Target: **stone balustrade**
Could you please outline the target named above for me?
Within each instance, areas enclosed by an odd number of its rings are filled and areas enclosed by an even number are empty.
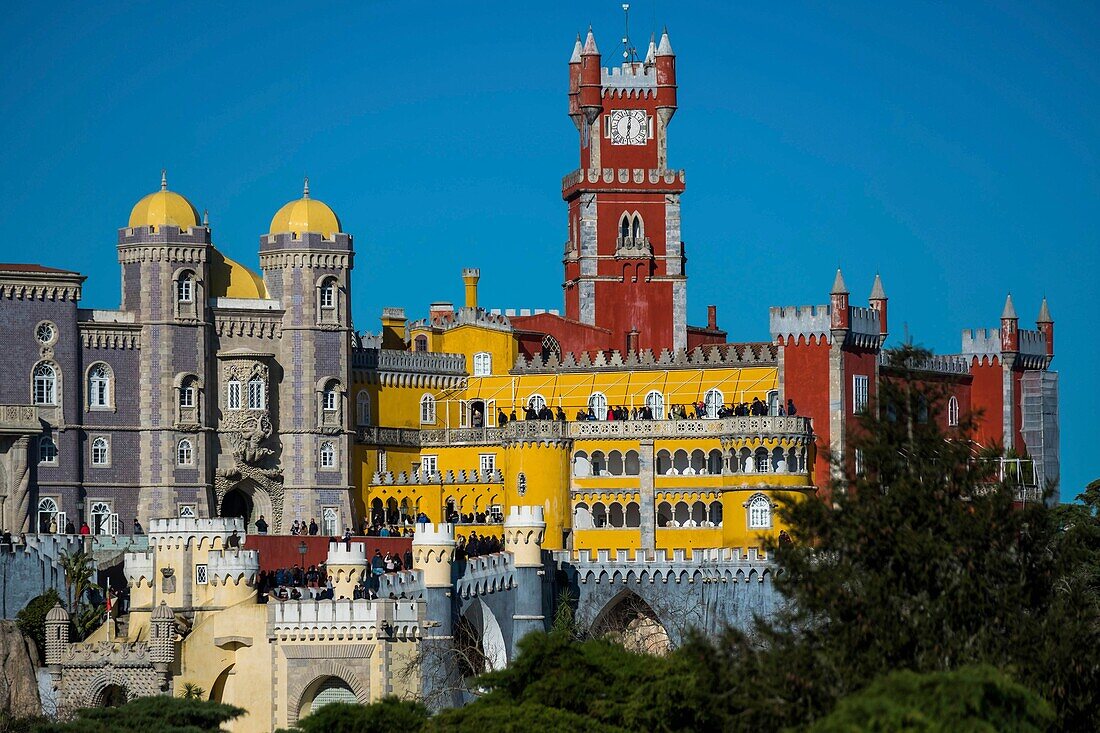
[[[568,437],[574,440],[625,439],[711,438],[728,439],[749,436],[774,437],[812,437],[812,426],[809,418],[800,416],[747,416],[712,419],[598,421],[568,422]]]
[[[0,406],[0,434],[11,434],[20,435],[41,433],[42,428],[38,413],[38,407],[31,405],[18,405],[6,404]]]

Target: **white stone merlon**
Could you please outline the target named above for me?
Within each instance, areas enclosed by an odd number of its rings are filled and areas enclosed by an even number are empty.
[[[526,505],[520,506],[512,505],[509,514],[505,519],[504,524],[504,528],[519,527],[545,527],[544,510],[542,506],[534,505]]]
[[[328,547],[327,564],[331,566],[334,565],[366,565],[368,562],[366,544],[361,542],[356,542],[350,543],[350,546],[343,542],[330,542]]]
[[[224,542],[234,530],[243,538],[245,534],[244,521],[239,518],[230,518],[216,517],[214,518],[171,518],[151,520],[148,533],[151,545],[158,547],[175,545],[200,544],[204,539],[212,543],[214,539],[219,538]]]
[[[216,578],[220,583],[241,582],[251,583],[259,572],[259,554],[257,550],[226,549],[218,551],[211,551],[208,555],[207,561],[208,567],[208,575],[211,580]]]
[[[769,308],[769,319],[770,331],[773,341],[779,338],[791,338],[797,341],[799,337],[807,339],[813,336],[820,338],[828,338],[830,333],[830,322],[831,308],[827,305],[819,305],[811,306],[800,306],[774,307]]]
[[[268,604],[268,635],[283,641],[304,638],[313,639],[365,639],[381,635],[414,638],[419,630],[419,603],[415,601],[371,600],[343,600],[289,601]]]
[[[414,546],[421,545],[436,545],[453,546],[455,542],[455,536],[454,525],[450,523],[417,523],[412,543]]]

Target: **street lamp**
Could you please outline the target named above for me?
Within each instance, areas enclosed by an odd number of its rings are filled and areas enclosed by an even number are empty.
[[[307,544],[303,540],[299,544],[297,549],[300,556],[301,562],[300,564],[304,565],[304,559],[306,554],[308,550]]]

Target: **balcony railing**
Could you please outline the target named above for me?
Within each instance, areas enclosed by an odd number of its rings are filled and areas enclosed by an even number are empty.
[[[742,436],[763,436],[767,437],[798,436],[808,437],[812,435],[812,426],[809,418],[800,416],[752,416],[714,419],[596,421],[568,422],[568,436],[573,439],[674,438],[706,437],[715,438],[730,438]]]
[[[37,406],[29,405],[0,405],[0,433],[13,434],[41,433],[41,424],[39,419]]]

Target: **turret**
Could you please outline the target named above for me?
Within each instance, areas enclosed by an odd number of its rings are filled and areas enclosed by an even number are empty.
[[[1043,334],[1045,341],[1048,360],[1053,358],[1054,354],[1054,322],[1051,316],[1046,298],[1044,297],[1042,301],[1039,314],[1036,323],[1038,330]]]
[[[888,299],[885,293],[880,276],[876,273],[871,293],[869,297],[869,306],[878,313],[880,330],[883,341],[888,333],[887,303]]]
[[[465,268],[462,272],[462,278],[464,283],[465,293],[465,308],[477,308],[478,303],[477,290],[480,274],[479,269],[473,268]]]
[[[175,659],[175,640],[176,628],[174,611],[162,601],[153,612],[150,621],[150,657],[158,674],[158,680],[162,691],[168,687],[168,672]]]
[[[60,682],[62,653],[69,642],[69,629],[70,619],[69,615],[59,602],[47,613],[45,621],[45,661],[50,670],[55,686]]]
[[[342,542],[330,542],[326,563],[327,571],[332,579],[334,591],[334,598],[354,599],[354,587],[365,578],[369,565],[365,544],[360,542],[346,544]]]
[[[579,98],[579,93],[581,81],[581,55],[583,49],[579,32],[569,62],[569,91],[568,95],[569,115],[579,130],[581,125],[581,114]]]
[[[509,515],[504,521],[504,540],[505,550],[513,555],[513,567],[543,567],[541,548],[546,528],[543,506],[511,506]]]
[[[846,330],[850,328],[849,294],[840,269],[838,268],[830,294],[831,310],[831,330]]]
[[[670,43],[667,28],[661,35],[660,43],[656,50],[654,60],[657,73],[657,84],[658,112],[663,122],[666,126],[677,109],[677,88],[676,79],[675,56]]]
[[[1001,348],[1002,352],[1011,353],[1015,353],[1019,351],[1018,317],[1015,310],[1011,294],[1009,294],[1006,299],[1005,305],[1001,315]]]
[[[413,567],[421,572],[425,588],[450,588],[452,584],[451,566],[454,558],[455,542],[453,525],[448,523],[433,524],[429,523],[417,524],[412,545],[414,562]]]
[[[590,125],[596,120],[602,110],[601,56],[596,44],[593,33],[590,27],[584,45],[581,51],[579,98],[580,108],[586,122]]]
[[[401,350],[406,349],[406,331],[407,317],[404,308],[396,307],[387,307],[382,310],[381,321],[382,332],[381,345],[382,349]]]

